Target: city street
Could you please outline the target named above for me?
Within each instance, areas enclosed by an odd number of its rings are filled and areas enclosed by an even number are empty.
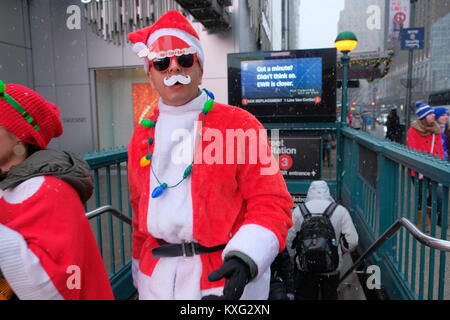
[[[386,127],[377,123],[376,123],[374,127],[370,126],[368,126],[368,128],[366,131],[367,133],[381,139],[385,139],[386,129]]]

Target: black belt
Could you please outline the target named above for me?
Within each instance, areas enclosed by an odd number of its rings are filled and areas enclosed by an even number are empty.
[[[224,249],[226,245],[225,244],[212,247],[206,247],[194,242],[184,242],[180,244],[172,244],[168,243],[161,239],[157,239],[160,246],[152,249],[152,255],[154,258],[171,257],[179,257],[177,256],[191,257],[197,254],[197,255],[219,251]]]

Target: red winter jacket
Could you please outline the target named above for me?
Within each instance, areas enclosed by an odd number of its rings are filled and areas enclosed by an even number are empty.
[[[44,175],[29,178],[16,186],[0,189],[0,270],[19,299],[30,300],[99,300],[114,299],[108,276],[78,193],[72,185],[54,176]],[[72,172],[70,168],[66,168],[66,172]]]
[[[430,154],[432,147],[433,135],[427,136],[425,137],[420,135],[417,129],[411,127],[408,131],[407,136],[407,146],[412,149],[417,151],[424,152]],[[442,145],[442,139],[441,134],[434,134],[435,139],[434,144],[433,152],[432,156],[436,157],[436,156],[442,159],[444,156]]]
[[[421,136],[418,130],[412,127],[407,131],[407,147],[417,151],[425,152],[430,155],[432,148],[433,150],[432,156],[441,158],[444,158],[444,154],[442,144],[442,139],[441,134],[436,134],[424,137],[425,136]],[[434,147],[432,147],[433,135],[434,137]],[[412,171],[412,176],[414,176],[416,172]]]

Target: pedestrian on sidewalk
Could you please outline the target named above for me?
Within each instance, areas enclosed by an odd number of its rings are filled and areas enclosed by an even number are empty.
[[[362,120],[361,115],[357,112],[356,111],[353,115],[352,122],[352,128],[357,130],[361,130],[362,126]]]
[[[32,300],[101,300],[114,298],[105,267],[89,223],[86,217],[83,205],[92,195],[93,186],[89,165],[77,155],[72,153],[47,149],[49,142],[53,139],[62,135],[63,129],[59,110],[56,105],[43,99],[38,93],[26,87],[16,84],[5,84],[0,80],[0,273],[4,279],[1,283],[10,288],[19,299]]]
[[[387,118],[386,125],[387,130],[386,135],[386,139],[388,139],[394,142],[400,143],[401,141],[401,130],[399,117],[397,114],[397,110],[395,109],[391,109]]]
[[[416,113],[417,119],[412,122],[407,134],[407,147],[420,152],[424,152],[435,157],[443,158],[444,154],[442,144],[441,130],[438,124],[435,120],[435,110],[427,104],[419,101],[416,104]],[[422,226],[422,211],[423,213],[422,202],[423,174],[419,173],[417,174],[413,171],[410,172],[414,183],[416,179],[419,179],[419,187],[417,191],[419,200],[418,205],[418,225],[420,229]],[[430,231],[431,198],[431,186],[428,182],[427,188],[428,192],[426,214],[426,232]]]
[[[351,112],[347,112],[347,121],[348,127],[350,127],[351,129],[352,125],[352,114]]]
[[[450,161],[449,155],[450,141],[449,118],[449,111],[447,107],[435,107],[435,117],[440,127],[441,131],[442,142],[444,155],[444,159]],[[443,185],[439,184],[437,192],[438,221],[437,222],[438,225],[441,226],[442,218],[442,207],[444,195]]]
[[[436,107],[435,110],[435,118],[440,127],[442,142],[444,155],[444,159],[449,160],[450,162],[449,156],[450,140],[449,119],[449,112],[448,108],[444,107]]]
[[[129,173],[130,199],[133,210],[133,280],[141,299],[186,299],[190,300],[209,299],[268,299],[270,284],[270,266],[279,252],[284,249],[288,229],[292,223],[291,217],[292,199],[271,149],[263,126],[255,117],[243,109],[216,102],[212,92],[199,88],[203,76],[205,57],[199,36],[191,24],[180,12],[173,10],[166,13],[151,26],[132,32],[128,36],[138,57],[142,58],[149,82],[159,94],[160,98],[152,113],[136,127],[129,145]],[[248,132],[255,133],[254,139],[260,144],[258,149],[267,155],[267,159],[261,159],[261,152],[254,158],[246,146],[219,140],[232,132]],[[184,158],[176,157],[180,150],[183,146]]]
[[[325,132],[322,136],[322,143],[323,161],[323,165],[327,164],[327,167],[333,167],[333,165],[331,161],[331,153],[332,149],[335,149],[336,145],[336,139],[334,134],[330,132]]]
[[[342,254],[351,252],[358,245],[358,235],[348,210],[343,205],[338,205],[332,197],[328,186],[325,181],[313,181],[309,188],[304,208],[296,207],[293,212],[293,219],[294,225],[289,231],[287,241],[287,247],[291,249],[289,253],[295,257],[295,282],[296,290],[295,297],[299,300],[317,300],[320,294],[323,300],[335,300],[338,298],[337,291],[342,264]],[[329,240],[333,243],[327,248],[327,252],[335,251],[333,257],[327,256],[325,260],[321,260],[317,259],[319,250],[317,243],[326,243],[317,238],[312,240],[308,238],[307,225],[306,221],[311,221],[313,226],[321,226],[315,230],[310,229],[316,235],[323,235],[327,234],[326,226],[325,220],[330,222],[333,235],[327,238],[321,238]],[[318,266],[324,261],[329,262],[333,260],[335,269],[331,271],[321,273],[313,270],[314,265]],[[322,220],[312,222],[311,218],[318,218]],[[324,216],[328,208],[331,212],[327,213],[328,218]],[[312,253],[308,257],[308,250]],[[307,216],[309,211],[312,216]]]

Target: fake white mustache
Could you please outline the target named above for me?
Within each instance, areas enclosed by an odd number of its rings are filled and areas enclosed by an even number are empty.
[[[174,76],[164,78],[164,84],[167,86],[173,86],[175,83],[180,82],[180,83],[185,85],[190,83],[191,82],[191,78],[189,75],[183,76],[185,75],[172,75]]]

